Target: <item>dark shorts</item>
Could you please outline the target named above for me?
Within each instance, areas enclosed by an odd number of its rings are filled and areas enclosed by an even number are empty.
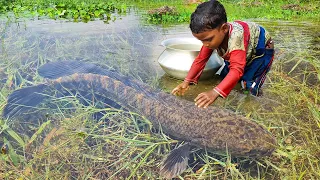
[[[274,51],[273,49],[266,49],[265,52],[264,56],[258,58],[252,61],[249,65],[245,67],[244,74],[240,80],[242,88],[246,90],[250,91],[251,94],[257,96],[259,95],[259,91],[263,84],[266,78],[266,75],[269,71],[273,61],[273,57]],[[221,72],[220,76],[226,76],[229,71],[229,66],[231,64],[227,61],[225,61],[226,64]]]
[[[247,64],[244,70],[244,74],[240,80],[242,88],[245,90],[249,91],[252,95],[259,96],[260,94],[260,89],[262,86],[266,78],[266,75],[269,71],[273,61],[274,57],[274,49],[268,49],[265,45],[265,37],[264,30],[261,26],[260,36],[259,37],[259,41],[256,50],[256,55],[260,57],[253,59],[249,64]],[[225,61],[225,65],[220,74],[220,76],[224,77],[228,74],[229,70],[229,65],[231,64],[227,61]]]

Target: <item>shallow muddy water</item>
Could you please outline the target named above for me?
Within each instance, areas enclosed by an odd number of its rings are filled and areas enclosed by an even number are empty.
[[[169,38],[178,37],[193,37],[187,24],[175,25],[168,27],[163,27],[159,25],[152,25],[144,23],[136,13],[129,13],[128,15],[117,19],[113,22],[106,24],[101,21],[94,21],[86,23],[75,23],[62,20],[18,20],[18,22],[13,22],[7,23],[7,19],[2,19],[0,28],[1,36],[0,63],[3,68],[7,68],[6,75],[11,73],[19,75],[14,77],[17,79],[19,86],[25,86],[32,85],[37,78],[36,71],[38,66],[50,61],[63,60],[82,60],[99,64],[105,67],[114,69],[123,74],[134,77],[154,86],[159,87],[168,92],[181,82],[181,80],[177,80],[166,75],[157,62],[158,57],[165,48],[160,45],[161,41]],[[281,64],[280,68],[285,72],[289,73],[294,77],[302,78],[311,84],[318,83],[318,79],[315,74],[313,69],[306,71],[309,67],[310,60],[314,64],[319,62],[317,51],[312,48],[318,45],[319,33],[317,32],[320,26],[317,24],[306,22],[301,23],[278,21],[257,20],[252,19],[263,26],[270,32],[275,43],[276,51],[274,66]],[[206,91],[218,84],[221,79],[214,74],[212,79],[207,81],[202,81],[197,85],[192,87],[184,97],[182,97],[192,101],[197,94],[201,92]],[[246,96],[239,92],[239,86],[231,94],[231,99],[242,99]],[[225,106],[219,99],[217,105]],[[7,82],[5,77],[3,77],[1,82]],[[268,86],[268,79],[265,85]]]
[[[163,40],[176,37],[193,37],[187,24],[173,25],[169,27],[146,24],[137,13],[130,13],[126,16],[118,17],[115,21],[106,24],[102,21],[93,21],[86,23],[76,23],[63,20],[19,20],[15,22],[9,22],[4,18],[0,19],[0,83],[1,107],[5,106],[8,95],[14,90],[44,82],[37,73],[37,68],[48,62],[62,60],[79,60],[99,64],[107,70],[112,69],[122,74],[135,78],[169,93],[176,86],[183,81],[167,76],[156,60],[165,49],[160,45]],[[133,128],[126,127],[143,118],[119,113],[111,117],[115,119],[117,125],[113,128],[107,125],[85,120],[93,112],[75,103],[73,98],[64,100],[76,104],[81,112],[74,117],[62,115],[64,120],[62,124],[49,114],[37,122],[35,117],[29,117],[32,121],[11,121],[0,119],[0,123],[9,123],[10,127],[23,138],[38,135],[38,129],[44,129],[44,141],[39,140],[38,145],[27,150],[25,159],[33,159],[38,150],[47,145],[51,138],[54,145],[54,128],[50,131],[41,126],[46,125],[48,119],[53,120],[52,126],[58,125],[57,130],[66,137],[61,137],[64,143],[64,138],[78,141],[80,135],[82,142],[87,133],[96,133],[100,138],[101,142],[88,138],[84,147],[74,149],[80,154],[79,166],[85,164],[82,160],[86,154],[92,158],[98,157],[98,161],[102,160],[112,164],[113,170],[119,172],[122,168],[118,169],[113,166],[113,160],[118,162],[119,157],[130,167],[133,161],[128,164],[128,160],[133,158],[125,155],[134,153],[122,151],[123,147],[127,149],[136,149],[124,144],[135,138],[136,126],[138,135],[141,131],[136,123]],[[301,147],[304,155],[305,150],[317,143],[311,143],[301,146],[309,136],[305,138],[298,133],[305,128],[309,134],[315,128],[315,136],[311,133],[310,137],[317,137],[319,132],[313,119],[304,108],[313,107],[312,100],[316,102],[318,95],[313,96],[309,99],[291,99],[286,97],[282,99],[281,95],[273,92],[279,90],[298,89],[290,93],[301,92],[298,87],[292,87],[292,83],[285,83],[281,84],[281,80],[269,76],[275,75],[271,71],[264,86],[264,95],[260,97],[255,97],[242,93],[238,84],[227,99],[218,99],[213,105],[223,108],[231,109],[244,115],[262,124],[279,139],[279,144],[285,147],[287,145],[292,149]],[[262,25],[270,32],[275,43],[276,51],[274,63],[272,69],[283,74],[287,78],[292,78],[300,82],[305,82],[310,87],[319,85],[319,64],[320,36],[319,32],[320,24],[305,22],[272,21],[252,19]],[[192,101],[201,92],[210,90],[220,82],[221,78],[213,74],[210,80],[200,81],[198,85],[192,86],[183,98]],[[0,147],[6,137],[16,148],[18,154],[25,154],[25,146],[15,139],[0,129],[0,140]],[[283,173],[275,170],[267,164],[262,163],[261,168],[267,172],[266,179],[280,179],[277,174]],[[60,140],[58,146],[53,148],[60,154],[65,154],[65,159],[71,158],[74,163],[74,153],[66,153],[71,149],[67,143],[60,151]],[[283,158],[286,162],[287,157],[300,158],[283,149],[283,155],[279,154],[267,160],[274,163]],[[276,164],[274,169],[283,169],[288,172],[299,167],[291,167],[293,161]],[[128,141],[118,141],[119,137],[117,133],[113,134],[118,129],[123,136],[130,134]],[[151,172],[158,171],[158,158],[150,157],[152,163],[156,163]],[[149,136],[149,127],[145,122],[140,126],[145,126],[148,131],[145,145],[153,141]],[[90,169],[100,168],[101,172],[105,172],[106,168],[98,163],[98,167],[94,167],[89,164]],[[307,156],[305,162],[314,156],[314,161],[318,163],[315,153]],[[260,174],[260,166],[250,161],[251,166],[257,166],[257,174]],[[94,146],[101,143],[96,149],[101,149],[101,153],[96,154]],[[161,151],[154,150],[154,154],[159,155],[165,154]],[[309,88],[302,94],[308,96]],[[120,145],[114,147],[114,153],[112,149],[112,145]],[[237,164],[241,170],[246,169]],[[64,127],[69,127],[65,133]],[[108,139],[110,135],[115,139]],[[296,148],[294,143],[300,144]],[[127,173],[121,177],[128,177]],[[55,163],[51,166],[58,167]],[[109,145],[109,141],[115,141]],[[115,158],[110,160],[109,156]],[[218,165],[216,160],[214,166]],[[319,111],[315,110],[314,115]],[[276,88],[281,86],[286,88]]]

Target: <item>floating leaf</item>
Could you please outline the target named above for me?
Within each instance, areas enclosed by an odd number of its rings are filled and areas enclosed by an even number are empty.
[[[66,6],[65,4],[61,3],[57,5],[57,7],[62,8]]]
[[[99,17],[101,15],[100,11],[96,10],[95,12],[94,10],[94,15],[95,17]]]
[[[58,15],[61,16],[65,15],[66,10],[64,10]]]

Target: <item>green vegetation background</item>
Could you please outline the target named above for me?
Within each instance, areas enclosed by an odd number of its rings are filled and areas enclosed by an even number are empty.
[[[61,18],[73,19],[75,21],[88,21],[98,18],[106,20],[110,20],[110,13],[114,12],[121,13],[125,13],[129,8],[127,7],[137,7],[141,10],[145,10],[145,16],[148,21],[155,23],[167,23],[188,22],[191,14],[197,5],[197,4],[206,1],[204,0],[132,0],[121,0],[117,1],[113,0],[34,0],[0,0],[0,11],[3,15],[8,12],[13,12],[16,17],[26,16],[29,17],[40,17],[45,16],[56,19]],[[320,21],[320,14],[319,1],[309,0],[262,0],[258,1],[254,0],[221,0],[227,10],[229,21],[237,19],[263,18],[270,19],[294,20],[303,21]],[[151,14],[147,12],[152,9],[163,7],[164,5],[174,9],[172,13],[157,13],[156,11]]]
[[[118,112],[112,109],[108,111],[111,117],[110,123],[90,121],[91,114],[100,110],[93,107],[83,107],[78,103],[79,111],[75,112],[71,119],[63,118],[60,122],[51,117],[35,125],[15,123],[0,119],[0,138],[4,145],[0,144],[0,179],[125,179],[158,179],[158,166],[161,160],[173,148],[177,141],[171,139],[161,132],[155,134],[149,121],[133,113]],[[258,121],[265,120],[264,124],[278,139],[279,148],[272,157],[257,160],[249,159],[232,159],[228,156],[213,156],[209,154],[202,156],[194,153],[194,159],[201,159],[205,164],[198,170],[192,173],[190,168],[179,178],[192,179],[320,179],[320,143],[320,129],[319,96],[320,88],[319,83],[314,83],[312,87],[307,83],[305,74],[309,73],[319,78],[320,71],[318,53],[320,40],[316,30],[313,45],[307,52],[300,52],[296,49],[290,49],[293,55],[285,58],[273,65],[273,69],[270,76],[267,93],[272,94],[275,103],[270,112],[265,109],[249,109],[247,116],[252,117]],[[130,1],[96,0],[0,0],[0,11],[3,17],[14,17],[68,19],[72,21],[87,21],[101,19],[107,22],[113,18],[114,13],[122,14],[132,10],[140,10],[145,20],[154,23],[187,23],[192,12],[198,4],[183,0],[134,0]],[[311,21],[319,24],[319,1],[310,0],[274,1],[262,0],[258,1],[246,0],[221,0],[227,9],[229,21],[237,19],[265,18],[274,20]],[[9,88],[13,78],[11,73],[1,92],[0,107],[4,108],[6,96],[13,90]],[[228,98],[224,105],[242,111],[243,107],[251,108],[251,105],[232,103],[232,98]],[[300,67],[303,61],[309,61],[314,69],[310,72]],[[289,73],[295,69],[301,69],[301,75],[306,79],[300,80]],[[288,74],[282,68],[286,62],[294,62],[297,60]],[[174,7],[172,12],[160,14],[162,6]],[[70,97],[62,100],[78,105],[76,100]],[[296,42],[302,42],[307,40],[298,38]],[[153,13],[149,14],[151,9],[159,9]],[[296,36],[293,31],[292,37]]]

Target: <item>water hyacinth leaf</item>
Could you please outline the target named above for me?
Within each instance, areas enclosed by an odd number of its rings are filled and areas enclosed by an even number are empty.
[[[37,11],[39,15],[39,16],[43,16],[45,14],[45,10],[41,9],[37,9],[39,10]]]
[[[64,8],[65,6],[65,4],[61,3],[56,6],[58,8]]]
[[[78,19],[79,17],[79,13],[77,13],[79,12],[75,13],[73,17],[75,18],[73,19]]]
[[[82,16],[87,14],[88,13],[84,10],[80,10],[80,15]]]
[[[99,17],[101,14],[102,13],[98,10],[94,11],[94,13],[95,17]]]
[[[67,10],[63,10],[63,11],[59,13],[59,16],[64,16],[66,11]]]
[[[98,6],[98,8],[101,8],[105,5],[103,3],[99,3]]]
[[[93,11],[96,9],[96,5],[95,4],[91,4],[89,8],[92,12]]]
[[[51,12],[50,12],[47,14],[50,18],[54,18],[54,14]]]

